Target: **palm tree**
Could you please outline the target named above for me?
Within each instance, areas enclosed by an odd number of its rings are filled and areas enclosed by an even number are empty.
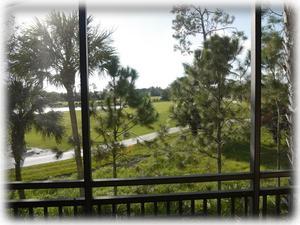
[[[38,43],[36,39],[30,37],[25,31],[18,34],[16,32],[9,41],[8,50],[8,86],[9,104],[8,111],[9,119],[8,123],[9,133],[9,140],[11,151],[15,161],[15,177],[16,181],[22,181],[22,176],[21,171],[22,165],[26,151],[25,133],[34,127],[36,131],[47,137],[54,136],[57,142],[61,141],[64,131],[63,127],[59,123],[61,118],[61,114],[51,111],[47,113],[43,113],[43,110],[48,104],[45,94],[42,88],[42,81],[39,77],[45,74],[44,68],[40,67],[38,62],[40,62],[41,56],[38,51],[34,51],[35,44]],[[24,190],[19,190],[19,196],[22,200],[25,198]]]
[[[41,46],[49,57],[50,66],[52,73],[48,80],[54,85],[64,87],[67,92],[67,100],[69,109],[72,131],[72,141],[74,145],[75,158],[77,169],[78,180],[83,178],[83,169],[81,155],[81,145],[75,108],[74,99],[75,77],[79,70],[79,23],[77,11],[67,15],[62,12],[58,12],[52,11],[43,23],[38,20],[32,30],[33,34],[41,40]],[[92,17],[88,17],[87,22],[87,33],[89,46],[89,71],[102,70],[105,64],[110,58],[114,51],[112,47],[110,46],[111,42],[110,36],[112,32],[99,31],[98,27],[91,27]]]

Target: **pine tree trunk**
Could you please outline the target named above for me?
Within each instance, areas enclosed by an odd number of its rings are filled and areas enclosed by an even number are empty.
[[[196,107],[195,107],[191,109],[191,115],[190,128],[192,134],[195,138],[198,134],[198,132],[200,125],[200,121],[199,112]]]
[[[222,85],[222,77],[220,73],[218,73],[218,87],[217,110],[217,158],[218,174],[221,174],[222,172],[222,147],[221,122],[221,117],[220,119],[221,111],[221,106],[223,98],[222,93],[222,89],[224,85]],[[221,190],[221,181],[218,181],[218,190]]]
[[[113,153],[113,178],[117,178],[117,172],[116,157],[116,153],[114,148]],[[114,196],[117,196],[117,188],[118,187],[114,186]]]
[[[280,131],[281,133],[280,128],[280,111],[277,100],[276,102],[277,114],[277,119],[276,136],[276,142],[277,158],[277,170],[280,170],[281,165],[280,164],[280,140],[281,138]],[[277,181],[277,185],[279,188],[280,184],[280,177],[278,177]]]
[[[207,38],[206,28],[205,27],[204,22],[205,18],[204,20],[204,15],[205,11],[201,11],[200,9],[200,15],[201,27],[202,31],[203,43],[206,42]]]
[[[217,129],[217,164],[218,174],[221,174],[222,172],[222,145],[221,141],[222,143],[221,136],[221,129],[220,122],[218,122]],[[221,190],[221,183],[222,182],[218,181],[218,190]]]
[[[114,103],[114,109],[113,113],[116,115],[113,115],[114,119],[114,123],[113,138],[114,143],[112,151],[113,157],[113,178],[117,178],[117,167],[116,160],[117,150],[117,146],[116,146],[118,141],[117,136],[117,120],[116,116],[117,108],[117,102],[115,90],[116,90],[115,82],[115,78],[113,78],[114,90],[113,105]],[[114,186],[114,196],[117,196],[117,188],[118,187]]]

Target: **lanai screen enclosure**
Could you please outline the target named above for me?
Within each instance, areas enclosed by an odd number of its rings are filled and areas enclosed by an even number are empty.
[[[265,6],[257,5],[243,8],[246,14],[241,16],[236,9],[198,6],[176,6],[166,9],[137,7],[133,9],[108,7],[103,9],[121,15],[96,18],[87,15],[87,11],[97,11],[100,6],[94,8],[81,4],[77,9],[61,12],[55,9],[43,20],[39,17],[26,27],[20,23],[17,11],[12,11],[7,23],[12,31],[7,39],[8,76],[8,148],[11,153],[7,170],[7,213],[12,217],[39,217],[108,216],[114,218],[132,217],[211,216],[237,218],[241,217],[290,216],[293,208],[292,176],[293,160],[293,118],[294,98],[292,57],[294,48],[292,11],[290,6]],[[169,85],[161,86],[164,81],[155,81],[170,71],[158,63],[168,60],[159,46],[154,47],[157,40],[163,43],[164,39],[175,45],[177,57],[174,66],[178,60],[181,75],[170,79]],[[164,21],[156,23],[157,15],[167,14],[169,30],[174,33],[165,38]],[[251,30],[240,30],[244,24],[235,20],[248,18]],[[156,50],[158,61],[151,57],[151,48]],[[145,61],[152,66],[144,71],[142,66]],[[147,34],[157,28],[157,37]],[[154,66],[156,75],[146,75]],[[140,28],[138,36],[129,28]],[[117,23],[114,27],[110,27],[104,22]],[[127,42],[126,32],[134,41]],[[158,82],[156,87],[151,86],[152,82]],[[172,63],[164,62],[166,68]]]

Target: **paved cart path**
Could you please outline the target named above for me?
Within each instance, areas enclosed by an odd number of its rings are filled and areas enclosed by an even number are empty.
[[[69,159],[74,157],[74,150],[72,149],[67,151],[63,153],[62,157],[58,159],[56,158],[56,154],[51,151],[50,149],[46,149],[32,148],[31,150],[27,151],[25,161],[24,159],[23,167],[27,167],[29,166],[42,164],[60,161]],[[121,141],[122,145],[129,146],[137,144],[137,142],[149,141],[152,140],[158,136],[158,132],[155,132],[147,134],[134,138],[132,138]],[[168,130],[169,135],[170,134],[174,133],[179,132],[181,128],[177,127],[173,127]],[[14,160],[11,156],[10,159],[6,168],[10,169],[15,167],[14,166]]]

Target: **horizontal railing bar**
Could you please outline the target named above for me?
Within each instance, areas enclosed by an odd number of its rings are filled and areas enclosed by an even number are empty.
[[[8,185],[8,189],[12,190],[27,189],[39,189],[58,188],[80,188],[84,187],[84,181],[82,180],[65,180],[63,181],[42,181],[22,182],[11,182],[6,185]]]
[[[199,175],[177,176],[162,176],[156,177],[134,178],[123,178],[101,179],[97,179],[92,182],[92,187],[100,187],[121,186],[130,186],[143,185],[166,184],[188,183],[207,182],[225,181],[238,180],[248,180],[252,179],[252,175],[249,173],[231,173],[229,174],[217,174]]]
[[[198,192],[177,193],[157,194],[134,195],[120,196],[107,196],[95,198],[91,201],[93,205],[114,204],[135,203],[158,202],[178,201],[182,200],[205,199],[228,198],[236,197],[240,198],[253,196],[252,190],[248,189],[246,190],[224,190],[220,191]],[[11,200],[7,203],[9,208],[41,207],[48,207],[71,206],[80,206],[84,205],[84,198],[76,198],[72,199],[46,200],[32,200],[28,199],[22,200]],[[291,193],[291,188],[279,187],[274,188],[265,188],[260,190],[260,196],[266,195],[270,195],[287,194]]]
[[[274,188],[266,188],[260,189],[260,194],[261,196],[266,195],[273,195],[286,194],[290,194],[292,190],[292,188],[290,187],[278,187]]]
[[[286,177],[290,177],[292,175],[292,171],[288,170],[283,170],[279,171],[264,171],[260,172],[260,178],[273,178]]]
[[[234,197],[241,197],[252,196],[252,192],[251,188],[246,190],[229,190],[217,191],[184,193],[179,193],[157,194],[134,195],[120,196],[106,196],[93,199],[94,204],[113,204],[111,203],[117,204],[128,203],[151,202],[159,202],[184,200],[203,199],[229,198]],[[260,195],[290,194],[292,188],[281,187],[279,188],[266,188],[260,190]]]
[[[248,190],[228,190],[220,191],[198,192],[177,193],[157,194],[134,195],[118,196],[107,196],[95,198],[93,200],[93,204],[119,204],[129,203],[152,202],[157,202],[178,201],[182,200],[203,199],[208,199],[223,198],[238,197],[251,196],[253,191],[246,189]]]
[[[122,186],[150,185],[159,184],[166,184],[185,183],[208,182],[225,181],[244,180],[248,180],[253,179],[253,175],[251,173],[247,173],[242,173],[215,174],[194,175],[178,176],[143,177],[141,178],[116,178],[100,179],[96,179],[92,181],[92,187],[99,187]],[[9,182],[7,185],[9,190],[32,189],[62,188],[80,188],[84,187],[84,180],[68,180],[66,181],[43,181],[21,182]],[[261,172],[260,177],[265,178],[290,177],[292,171],[264,171],[266,172]]]
[[[84,198],[75,198],[73,199],[62,199],[56,200],[58,199],[52,200],[40,200],[30,199],[16,200],[12,200],[8,201],[8,207],[10,208],[14,208],[35,207],[50,207],[69,206],[83,206],[84,204]]]

